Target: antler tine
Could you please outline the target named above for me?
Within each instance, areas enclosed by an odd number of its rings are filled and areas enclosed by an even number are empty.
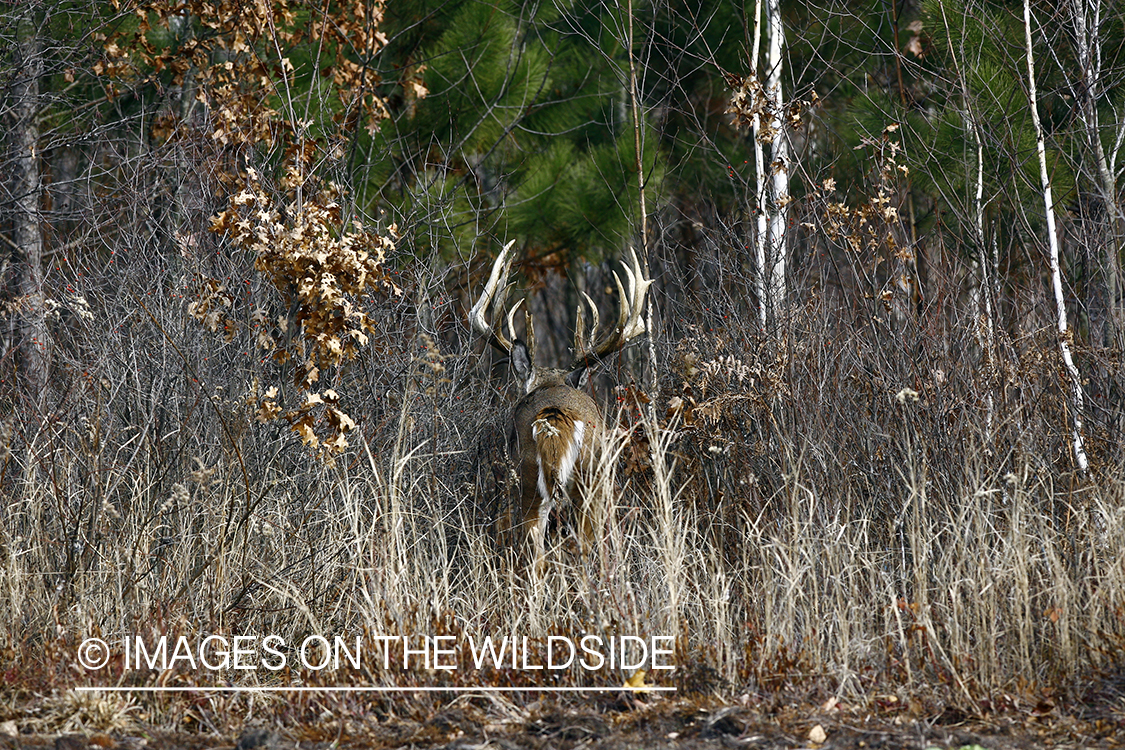
[[[649,286],[653,283],[651,279],[645,279],[638,259],[634,250],[630,245],[630,252],[633,263],[633,269],[625,264],[624,269],[629,280],[629,287],[632,292],[631,299],[631,307],[628,317],[627,325],[623,324],[622,338],[627,342],[645,332],[645,324],[643,316],[643,302]]]
[[[630,246],[631,265],[622,263],[628,282],[628,286],[623,285],[618,274],[613,272],[619,295],[619,312],[616,326],[591,350],[586,349],[585,333],[580,343],[576,330],[576,352],[571,368],[586,364],[591,359],[601,359],[624,347],[629,341],[645,332],[645,323],[643,317],[643,306],[648,287],[652,284],[652,279],[646,279],[634,249]],[[597,333],[597,310],[590,298],[584,294],[596,319],[590,331]],[[579,327],[582,323],[581,308],[579,314]]]
[[[573,350],[575,359],[580,359],[586,348],[585,321],[585,316],[582,302],[580,299],[576,307],[576,318],[574,334],[574,345]]]
[[[509,253],[516,240],[511,240],[504,247],[494,263],[482,294],[470,312],[470,318],[473,329],[488,340],[497,349],[509,353],[512,348],[512,338],[506,338],[501,331],[496,330],[488,320],[490,308],[494,314],[497,307],[502,307],[506,302],[509,288],[507,281],[513,257]],[[509,328],[511,319],[509,315]],[[498,289],[502,289],[498,295]]]
[[[506,317],[506,322],[509,342],[510,341],[514,342],[517,338],[514,327],[514,317],[519,307],[523,304],[524,300],[522,297],[509,310]]]
[[[592,315],[592,324],[587,328],[585,324],[585,314],[581,299],[577,305],[574,347],[575,361],[583,361],[589,357],[590,353],[588,349],[587,336],[596,334],[600,321],[599,313],[596,305],[586,292],[582,290],[581,294]]]
[[[533,362],[536,348],[536,340],[535,336],[533,319],[529,305],[525,310],[525,337],[529,360]],[[512,331],[512,338],[515,340],[514,328]]]
[[[613,273],[620,300],[618,318],[615,329],[619,336],[623,337],[632,312],[632,307],[630,295],[623,286],[619,276],[616,271]],[[629,283],[628,289],[632,291],[635,287],[635,279],[628,267],[624,267]]]
[[[635,252],[634,248],[630,245],[630,252],[633,263],[635,279],[634,289],[635,293],[634,310],[634,317],[640,326],[640,332],[645,331],[645,323],[642,315],[643,309],[643,301],[647,293],[648,288],[652,285],[653,280],[644,278],[644,271]]]

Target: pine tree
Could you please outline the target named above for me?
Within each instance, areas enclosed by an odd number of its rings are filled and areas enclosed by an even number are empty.
[[[388,31],[394,39],[383,61],[408,75],[423,75],[426,98],[398,106],[395,117],[365,144],[367,193],[374,205],[383,204],[402,217],[403,226],[415,227],[418,252],[429,246],[445,253],[473,248],[481,234],[521,236],[540,256],[557,253],[596,260],[615,253],[639,223],[633,133],[627,110],[626,55],[609,12],[598,6],[543,7],[535,3],[395,3],[388,17]],[[659,184],[664,167],[654,138],[645,138],[644,169],[649,184]]]

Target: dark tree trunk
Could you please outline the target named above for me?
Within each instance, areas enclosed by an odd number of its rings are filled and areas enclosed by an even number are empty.
[[[37,117],[40,106],[39,81],[43,70],[37,23],[40,18],[40,2],[28,2],[18,21],[16,40],[12,53],[12,77],[9,91],[8,130],[12,208],[12,290],[17,300],[11,321],[14,343],[18,350],[19,369],[30,394],[40,399],[46,386],[49,361],[44,299],[42,262],[43,246],[40,211],[41,187],[39,164]]]

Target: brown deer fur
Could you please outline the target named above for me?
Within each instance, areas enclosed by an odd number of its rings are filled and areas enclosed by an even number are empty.
[[[513,241],[508,242],[495,260],[482,294],[470,312],[471,326],[495,348],[511,355],[512,366],[524,384],[525,396],[515,405],[508,442],[510,456],[516,462],[520,488],[519,499],[505,519],[500,517],[501,536],[513,538],[522,555],[534,550],[536,573],[542,572],[545,560],[545,536],[551,510],[558,504],[561,510],[569,510],[576,482],[579,475],[587,474],[599,459],[603,422],[599,407],[589,395],[581,390],[588,370],[645,332],[643,304],[651,280],[646,278],[636,254],[630,249],[630,262],[623,264],[627,285],[614,273],[620,307],[615,324],[594,342],[600,316],[589,297],[583,295],[594,317],[589,330],[585,328],[582,305],[578,307],[573,361],[563,371],[533,365],[534,333],[530,314],[525,311],[527,344],[516,338],[513,319],[518,303],[506,312],[507,331],[490,321],[490,317],[504,320]],[[595,517],[599,515],[594,498],[582,497],[576,508],[579,543],[584,549],[596,541]]]

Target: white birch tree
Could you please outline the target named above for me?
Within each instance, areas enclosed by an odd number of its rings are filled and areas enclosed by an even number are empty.
[[[1122,214],[1117,198],[1117,159],[1125,134],[1125,127],[1119,126],[1113,147],[1108,156],[1102,141],[1102,129],[1098,108],[1102,98],[1102,55],[1101,38],[1103,21],[1101,0],[1071,0],[1067,7],[1070,16],[1074,47],[1080,70],[1077,79],[1072,81],[1071,91],[1078,105],[1078,112],[1093,164],[1091,178],[1108,216],[1108,228],[1103,271],[1105,276],[1107,304],[1111,334],[1121,346],[1125,341],[1125,333],[1122,329],[1125,324],[1125,302],[1121,264]]]
[[[975,169],[973,179],[973,199],[974,237],[978,250],[977,258],[981,269],[981,277],[978,289],[973,291],[973,296],[977,297],[973,304],[984,327],[984,345],[986,361],[995,367],[995,341],[991,283],[992,260],[989,256],[985,234],[984,209],[984,150],[979,113],[975,109],[975,103],[965,69],[965,51],[963,43],[959,45],[950,44],[951,57],[961,92],[965,129],[971,137],[975,155]],[[990,387],[986,396],[986,432],[990,438],[993,430],[995,408],[992,390]],[[945,25],[946,36],[952,40],[949,23],[945,16],[946,10],[943,4],[941,11]]]
[[[1037,93],[1035,79],[1030,3],[1024,0],[1024,21],[1029,100],[1032,120],[1036,141],[1036,146],[1046,218],[1050,268],[1057,311],[1057,331],[1060,350],[1071,387],[1071,411],[1073,422],[1073,446],[1076,462],[1082,473],[1088,469],[1088,461],[1084,447],[1083,430],[1083,410],[1084,396],[1080,375],[1073,361],[1069,344],[1070,337],[1060,268],[1058,239],[1056,228],[1050,177],[1048,172],[1043,131],[1037,108]]]
[[[768,208],[767,199],[767,186],[762,139],[761,111],[756,107],[752,119],[752,137],[754,152],[756,181],[754,214],[756,226],[754,240],[757,271],[756,288],[759,304],[759,319],[763,331],[767,323],[768,304],[767,299],[767,236],[768,232],[767,219]],[[762,4],[761,0],[756,0],[754,14],[751,65],[751,75],[756,83],[759,79],[759,64],[760,52]]]
[[[767,298],[775,318],[785,302],[785,276],[787,256],[786,233],[788,219],[789,185],[788,143],[784,127],[784,101],[781,81],[783,69],[784,29],[779,0],[767,0],[767,12],[769,28],[768,69],[766,93],[771,105],[772,118],[769,125],[771,148],[769,171],[771,175],[772,199],[769,221],[769,266]]]

